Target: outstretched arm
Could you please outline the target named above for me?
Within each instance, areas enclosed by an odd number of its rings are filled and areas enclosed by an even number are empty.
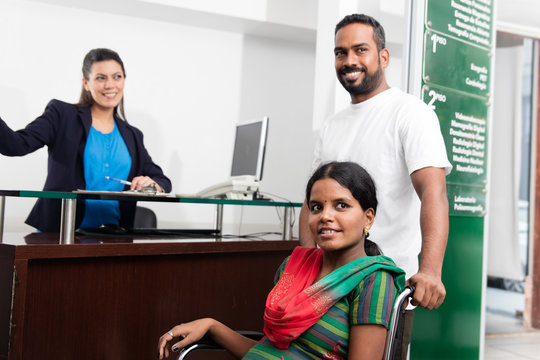
[[[44,146],[53,144],[56,138],[63,114],[63,107],[57,100],[52,100],[47,106],[43,114],[29,124],[23,129],[16,131],[12,130],[0,117],[0,154],[8,156],[23,156],[32,152]]]
[[[446,193],[446,181],[444,169],[433,167],[426,167],[411,174],[412,183],[421,201],[421,208],[420,221],[422,237],[422,246],[418,273],[412,276],[407,283],[416,287],[412,304],[429,309],[437,309],[442,303],[446,294],[445,288],[441,280],[442,266],[448,238],[448,201]]]
[[[174,352],[185,347],[201,339],[206,334],[210,335],[214,341],[223,347],[238,359],[242,358],[256,342],[239,334],[225,325],[211,318],[204,318],[187,323],[178,325],[171,329],[172,337],[168,332],[160,337],[158,344],[158,349],[159,359],[169,358],[168,343],[172,343],[175,338],[179,337],[182,339],[171,346]]]

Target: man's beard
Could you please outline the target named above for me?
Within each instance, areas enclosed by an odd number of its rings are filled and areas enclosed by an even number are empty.
[[[362,95],[368,94],[374,91],[380,84],[384,73],[382,68],[379,66],[374,74],[370,75],[365,67],[357,68],[359,67],[353,67],[345,66],[339,71],[340,75],[338,78],[343,87],[353,96]],[[364,77],[362,81],[358,85],[350,84],[343,78],[344,74],[353,71],[360,71],[364,73]]]

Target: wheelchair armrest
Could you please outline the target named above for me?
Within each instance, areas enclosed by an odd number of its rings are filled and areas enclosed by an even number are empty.
[[[178,360],[182,360],[186,358],[190,353],[196,350],[224,350],[223,346],[217,344],[210,336],[206,335],[195,343],[191,344],[185,348],[181,350],[179,355]],[[259,341],[265,335],[261,332],[253,331],[236,331],[240,334],[252,340]]]
[[[403,334],[399,332],[401,323],[403,320],[403,315],[406,308],[415,291],[415,286],[407,286],[398,296],[395,301],[393,306],[393,310],[390,322],[390,326],[387,337],[385,351],[384,360],[389,360],[394,358],[394,354],[396,349],[396,342],[402,340]]]

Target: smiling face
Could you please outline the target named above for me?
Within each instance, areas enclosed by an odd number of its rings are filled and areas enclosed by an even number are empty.
[[[83,78],[83,85],[85,89],[90,92],[94,101],[94,106],[100,107],[102,109],[112,110],[122,101],[125,78],[124,73],[120,64],[113,60],[107,60],[105,61],[99,61],[92,64],[88,79]]]
[[[374,216],[374,211],[370,208],[364,211],[359,202],[355,199],[350,190],[340,184],[335,180],[331,178],[322,178],[314,183],[308,205],[310,210],[308,221],[309,227],[316,240],[318,246],[325,252],[346,252],[356,258],[366,256],[364,248],[364,228],[369,228],[373,224]]]
[[[353,103],[357,103],[365,100],[388,88],[384,74],[384,69],[388,66],[389,54],[387,49],[378,50],[374,36],[373,29],[370,25],[359,23],[353,23],[343,27],[336,33],[334,50],[336,74],[338,79],[343,86],[350,94]]]

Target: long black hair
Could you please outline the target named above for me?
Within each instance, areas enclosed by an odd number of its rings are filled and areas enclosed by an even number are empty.
[[[309,204],[312,187],[318,180],[330,178],[336,181],[342,186],[348,189],[356,200],[357,200],[364,211],[370,208],[376,213],[378,203],[376,195],[376,188],[373,180],[366,170],[356,163],[352,162],[342,162],[334,161],[322,165],[315,171],[309,180],[306,187],[306,200]],[[383,254],[380,248],[372,241],[367,239],[368,233],[365,238],[364,247],[367,255],[372,256]]]
[[[97,48],[89,51],[86,55],[83,61],[82,71],[84,79],[88,81],[92,65],[96,62],[111,60],[115,61],[121,66],[124,78],[126,74],[123,62],[118,54],[112,50],[104,48]],[[90,92],[86,90],[83,85],[80,96],[79,101],[76,105],[79,106],[91,106],[94,104],[94,100]],[[124,99],[123,96],[120,102],[115,109],[115,114],[119,116],[122,119],[127,121],[124,111]]]

